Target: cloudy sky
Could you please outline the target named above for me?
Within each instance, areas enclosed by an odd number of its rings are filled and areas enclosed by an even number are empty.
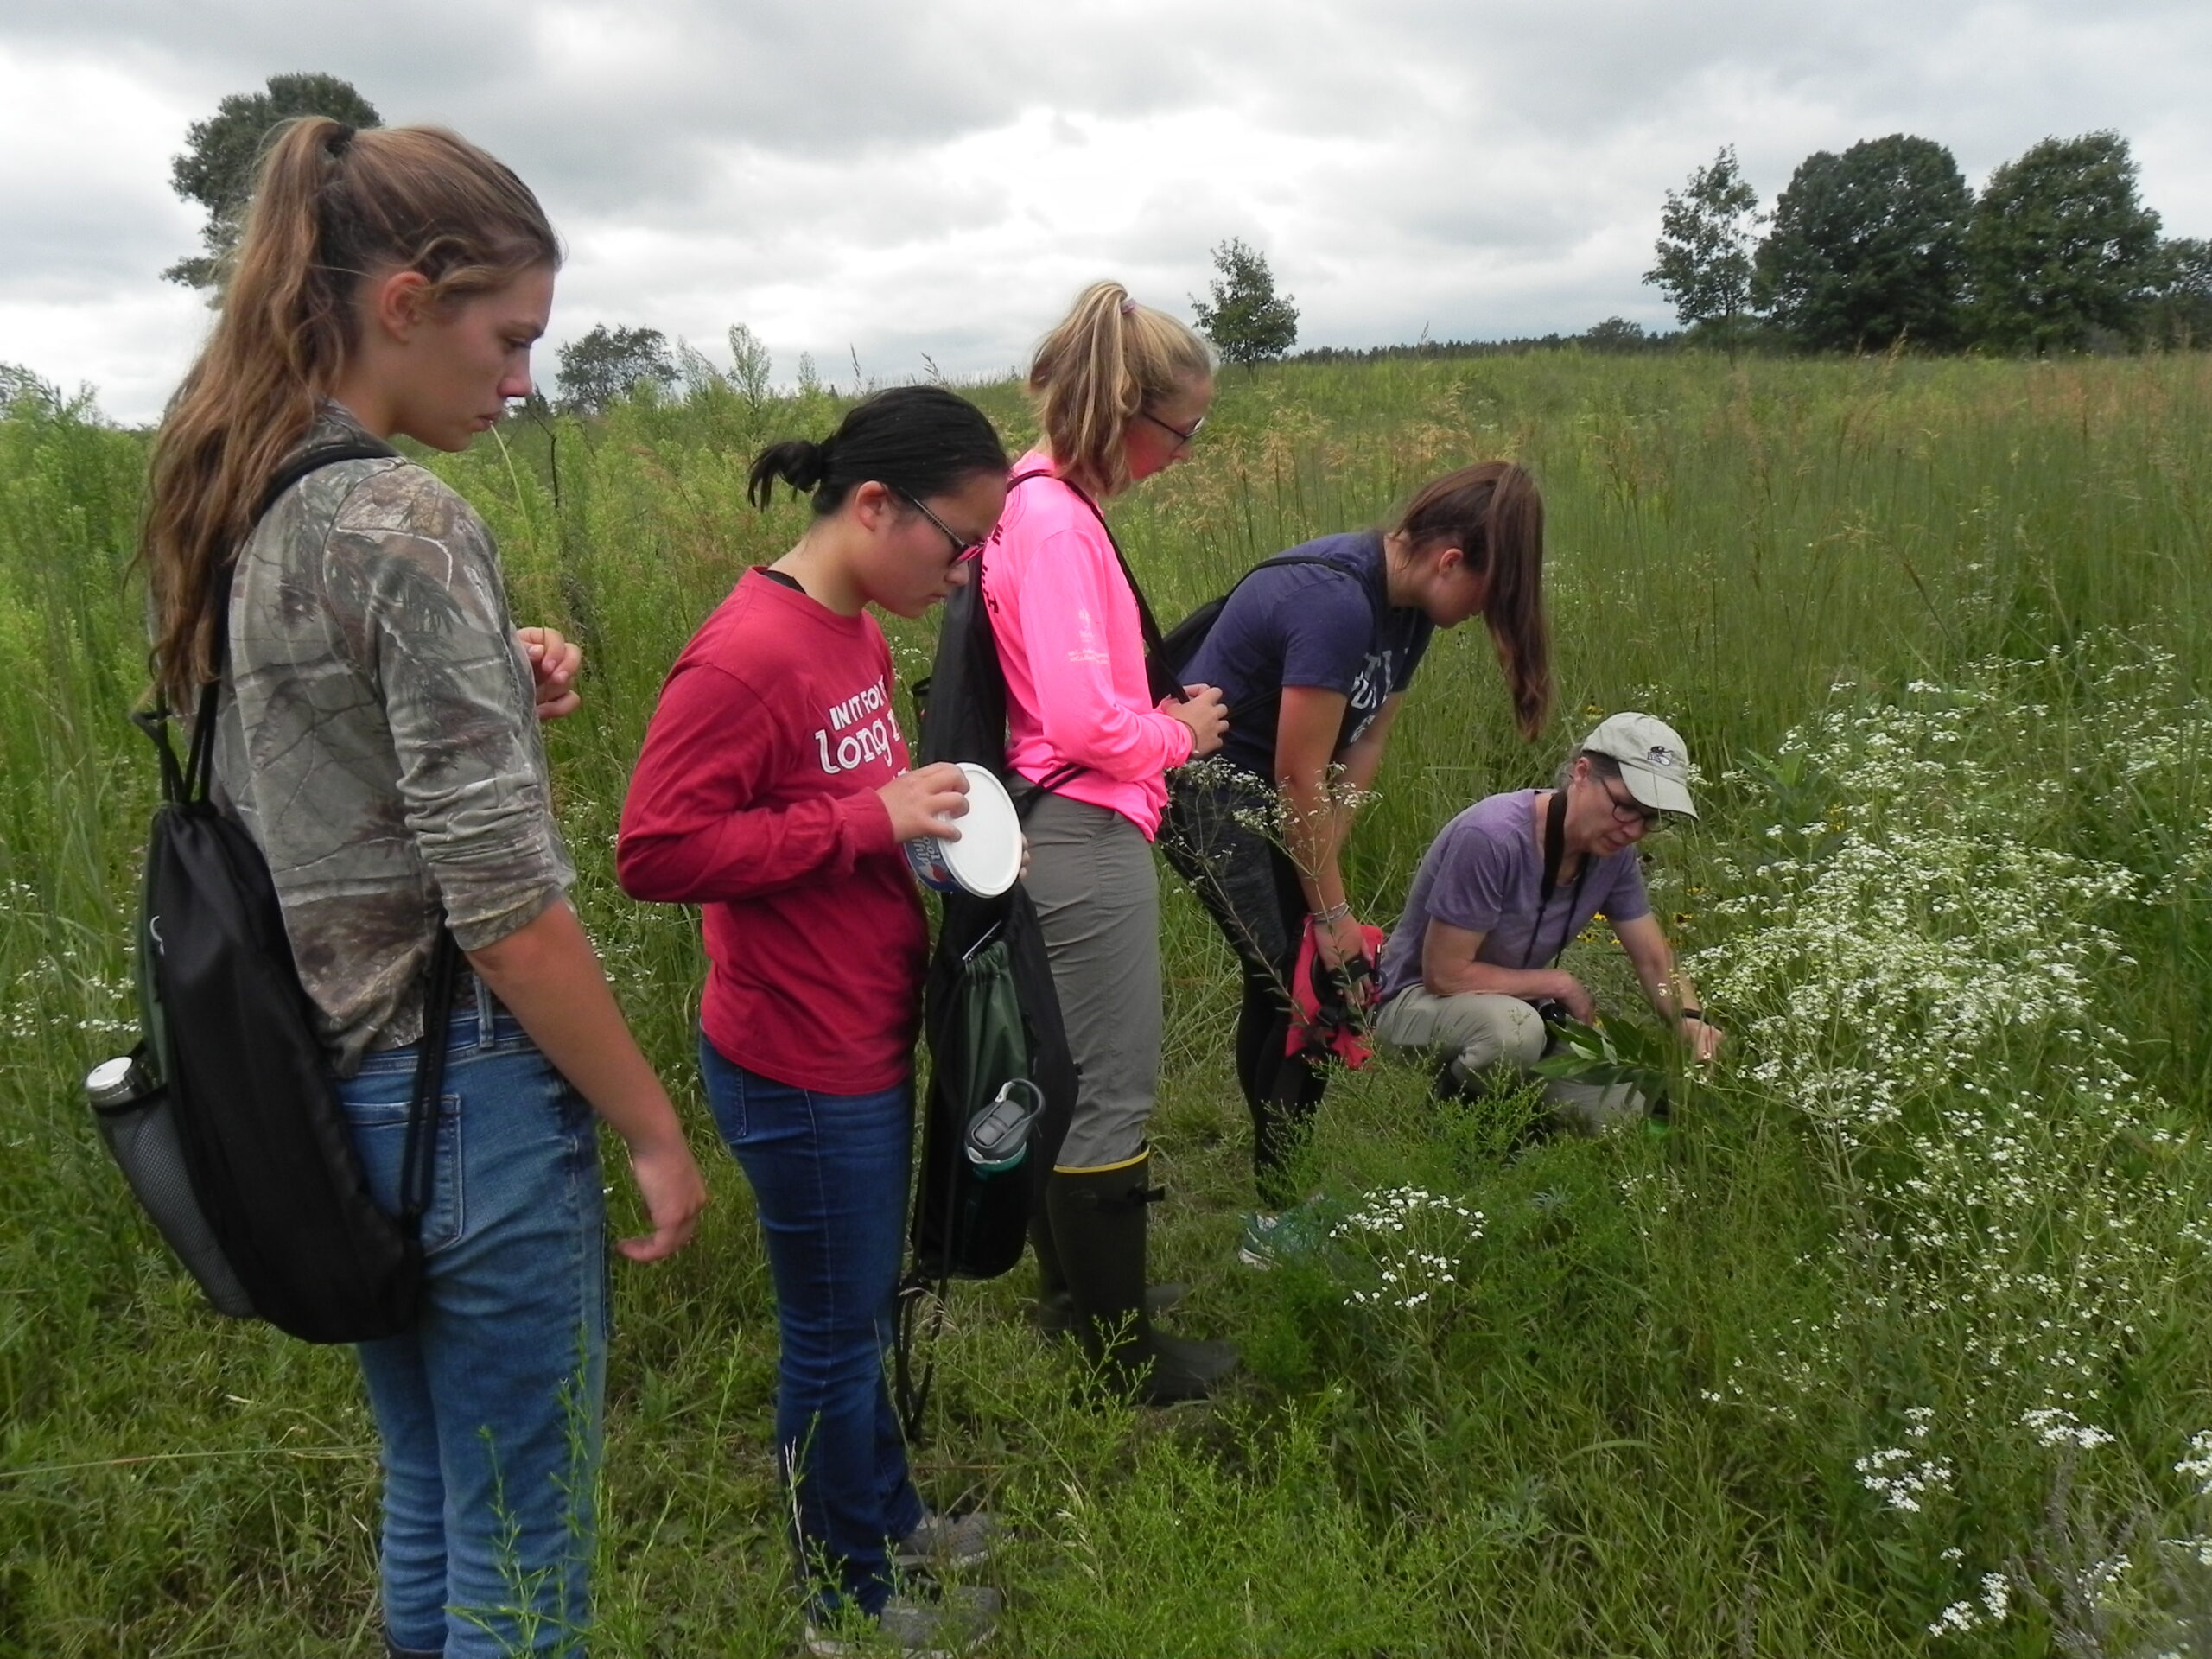
[[[1179,309],[1205,286],[1211,246],[1233,234],[1262,247],[1300,310],[1302,345],[1573,332],[1608,315],[1672,321],[1643,285],[1662,192],[1729,142],[1767,201],[1807,153],[1902,130],[1948,143],[1972,183],[2038,138],[2112,126],[2133,140],[2145,197],[2177,236],[2212,234],[2212,12],[2205,0],[2027,0],[1977,6],[1929,0],[1566,1],[1506,6],[1479,0],[1124,0],[1016,6],[991,0],[381,0],[357,8],[264,0],[0,0],[0,356],[70,387],[89,382],[111,416],[154,416],[207,327],[205,307],[156,273],[197,246],[199,213],[169,193],[168,165],[191,122],[275,73],[319,69],[350,79],[391,122],[443,122],[494,150],[537,188],[568,243],[551,344],[604,322],[652,326],[723,357],[728,325],[745,321],[771,346],[784,380],[807,350],[830,378],[877,378],[998,372],[1018,362],[1084,281],[1113,274],[1151,302]]]

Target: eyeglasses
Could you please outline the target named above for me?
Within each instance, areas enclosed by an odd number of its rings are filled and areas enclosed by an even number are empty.
[[[1648,830],[1658,825],[1662,815],[1658,810],[1647,807],[1631,798],[1625,800],[1615,794],[1608,785],[1599,779],[1599,787],[1608,800],[1615,821],[1623,824],[1641,822]]]
[[[893,485],[893,492],[921,514],[945,537],[953,548],[952,563],[957,563],[973,558],[983,550],[985,541],[981,539],[970,541],[958,535],[921,500],[906,491]]]
[[[1204,426],[1205,418],[1202,416],[1186,430],[1176,427],[1141,407],[1138,412],[1141,418],[1147,420],[1175,437],[1178,449],[1189,445]]]

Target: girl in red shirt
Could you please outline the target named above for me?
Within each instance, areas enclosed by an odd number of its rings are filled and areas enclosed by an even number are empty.
[[[928,927],[902,844],[921,836],[956,838],[967,784],[956,766],[912,770],[895,715],[893,661],[868,605],[914,618],[964,581],[1006,499],[1007,457],[985,416],[949,391],[912,385],[867,398],[824,442],[785,442],[762,453],[751,471],[752,499],[765,506],[778,480],[811,494],[815,518],[797,543],[770,567],[750,569],[677,660],[652,717],[622,815],[617,873],[633,898],[701,905],[709,969],[702,1009],[701,1068],[716,1122],[753,1187],[776,1286],[780,1343],[776,1433],[808,1597],[810,1649],[843,1651],[824,1624],[855,1609],[897,1645],[946,1649],[980,1637],[989,1611],[986,1592],[928,1603],[891,1592],[893,1567],[981,1554],[982,1520],[931,1516],[916,1494],[883,1377],[903,1238],[913,1118],[912,1071]]]

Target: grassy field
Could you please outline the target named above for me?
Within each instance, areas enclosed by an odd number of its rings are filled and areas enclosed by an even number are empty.
[[[1011,1604],[992,1652],[1013,1655],[2152,1655],[2212,1653],[2212,359],[1813,363],[1565,355],[1231,373],[1197,454],[1115,515],[1159,610],[1177,616],[1251,561],[1312,534],[1376,521],[1416,483],[1465,459],[1516,455],[1546,490],[1561,714],[1540,747],[1518,741],[1479,631],[1441,637],[1417,686],[1351,861],[1363,912],[1394,915],[1432,830],[1470,798],[1538,780],[1598,713],[1643,706],[1683,730],[1707,777],[1703,824],[1649,842],[1655,895],[1732,1039],[1726,1065],[1659,1131],[1509,1154],[1525,1100],[1440,1109],[1417,1070],[1378,1064],[1332,1090],[1311,1177],[1361,1217],[1327,1258],[1259,1275],[1234,1262],[1248,1136],[1226,1058],[1235,995],[1226,950],[1169,881],[1170,1056],[1155,1131],[1166,1180],[1160,1269],[1193,1286],[1180,1327],[1239,1342],[1248,1372],[1217,1407],[1161,1415],[1076,1408],[1068,1360],[1021,1319],[1027,1275],[954,1290],[921,1483],[935,1502],[984,1497],[1021,1529],[990,1573]],[[0,1651],[53,1656],[372,1653],[375,1462],[351,1359],[204,1313],[99,1150],[76,1079],[127,1040],[125,919],[156,774],[124,715],[143,680],[138,600],[126,584],[143,437],[22,407],[0,440]],[[787,545],[802,511],[744,507],[742,472],[762,440],[826,431],[832,404],[709,391],[586,426],[517,424],[440,467],[499,533],[518,615],[574,628],[590,650],[589,705],[550,738],[583,908],[640,1033],[687,1107],[717,1200],[693,1250],[664,1268],[619,1267],[600,1615],[603,1655],[776,1655],[797,1633],[772,1495],[772,1306],[742,1179],[713,1142],[688,1058],[701,963],[688,916],[628,904],[611,881],[612,838],[627,770],[665,665],[742,567]],[[1580,962],[1632,1019],[1618,952],[1591,943]],[[976,391],[1012,437],[1031,429],[1012,387]],[[899,629],[902,675],[926,661],[927,628]],[[1414,1251],[1458,1265],[1409,1295]]]

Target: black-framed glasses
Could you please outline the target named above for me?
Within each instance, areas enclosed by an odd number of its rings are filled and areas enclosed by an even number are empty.
[[[952,562],[956,563],[972,559],[982,552],[985,545],[985,540],[967,540],[956,532],[920,499],[904,490],[893,486],[893,492],[921,514],[945,537],[953,549]]]
[[[1600,779],[1599,787],[1608,800],[1615,821],[1624,824],[1641,821],[1647,830],[1654,828],[1659,823],[1662,816],[1659,810],[1647,807],[1632,798],[1625,800],[1615,794],[1608,784]]]
[[[1139,415],[1170,434],[1177,440],[1177,448],[1186,447],[1192,442],[1205,424],[1206,417],[1201,416],[1186,430],[1176,427],[1145,409],[1140,408]]]

